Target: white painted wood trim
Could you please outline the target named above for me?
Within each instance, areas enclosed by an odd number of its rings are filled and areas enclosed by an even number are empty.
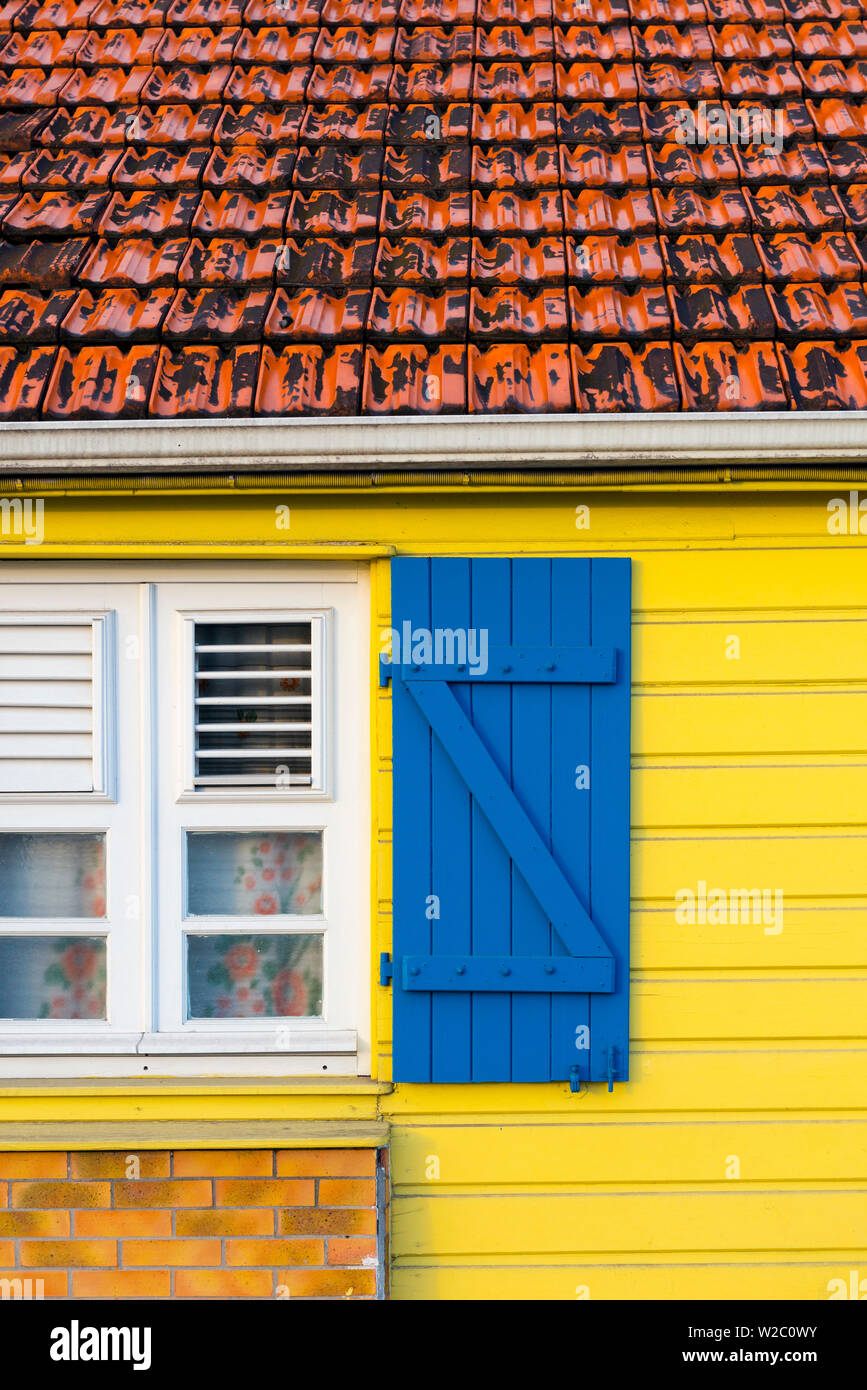
[[[251,470],[404,468],[597,467],[649,464],[735,464],[857,463],[867,461],[867,418],[863,412],[791,411],[784,412],[648,413],[403,417],[375,417],[129,421],[113,423],[0,423],[0,473],[94,473],[247,471]]]

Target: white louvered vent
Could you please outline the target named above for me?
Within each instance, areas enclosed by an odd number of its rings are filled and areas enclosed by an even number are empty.
[[[65,623],[47,618],[15,623],[0,618],[0,792],[18,794],[95,791],[97,783],[95,778],[94,677],[97,631],[92,620]]]
[[[315,644],[318,625],[308,619],[293,621],[196,622],[194,626],[195,674],[195,787],[270,787],[280,790],[310,787],[314,781],[314,718]]]

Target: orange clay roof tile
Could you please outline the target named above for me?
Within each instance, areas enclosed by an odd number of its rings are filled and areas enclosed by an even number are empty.
[[[518,0],[0,0],[0,407],[4,419],[198,418],[261,415],[687,410],[867,409],[867,0]]]

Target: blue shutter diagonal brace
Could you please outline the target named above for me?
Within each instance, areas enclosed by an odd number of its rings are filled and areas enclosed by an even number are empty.
[[[392,623],[404,641],[395,666],[381,664],[381,680],[394,676],[394,1078],[399,1081],[521,1081],[626,1079],[628,1063],[630,568],[628,560],[399,559],[392,561]],[[469,626],[489,638],[486,663],[414,662],[406,630],[446,634]],[[585,763],[591,769],[586,790],[574,778]]]
[[[408,689],[493,828],[562,942],[573,956],[597,956],[613,963],[610,949],[597,932],[592,922],[467,718],[463,714],[447,684],[430,681],[409,683]]]

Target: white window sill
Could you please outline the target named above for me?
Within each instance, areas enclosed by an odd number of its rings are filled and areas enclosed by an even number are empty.
[[[357,1037],[356,1031],[299,1028],[282,1039],[282,1047],[273,1042],[275,1030],[248,1029],[211,1031],[124,1034],[85,1027],[79,1031],[49,1032],[38,1028],[0,1035],[0,1078],[112,1076],[244,1076],[254,1074],[273,1076],[358,1076]]]

